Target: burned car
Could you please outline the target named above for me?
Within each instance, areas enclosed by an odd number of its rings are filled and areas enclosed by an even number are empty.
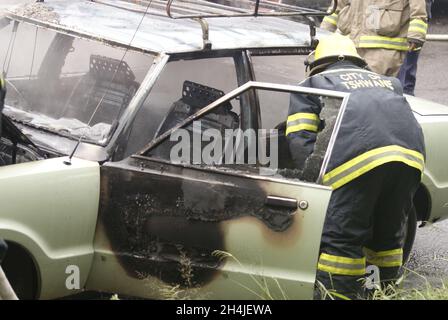
[[[349,94],[298,87],[302,72],[300,57],[312,51],[315,27],[278,17],[272,12],[258,17],[216,4],[206,4],[202,1],[169,1],[168,17],[165,11],[167,1],[140,2],[107,0],[47,0],[8,8],[0,22],[0,58],[8,90],[0,149],[0,175],[1,191],[0,236],[8,242],[10,248],[3,267],[19,297],[47,299],[72,295],[85,289],[152,298],[194,297],[207,298],[283,298],[308,299],[312,297],[322,227],[332,190],[321,183]],[[408,98],[425,133],[427,148],[427,168],[415,200],[415,214],[408,220],[407,253],[411,250],[417,220],[433,222],[448,216],[445,161],[448,152],[436,148],[448,123],[448,108],[415,98]],[[300,171],[290,166],[285,139],[285,128],[290,96],[297,93],[314,95],[325,104],[322,115],[326,125],[319,135],[315,151]],[[315,10],[298,9],[293,13],[308,16],[323,14]],[[234,153],[205,152],[211,145],[214,150],[238,150]]]

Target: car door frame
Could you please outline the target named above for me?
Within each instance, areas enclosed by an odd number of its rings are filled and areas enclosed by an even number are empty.
[[[222,104],[235,98],[250,90],[266,90],[280,92],[320,95],[332,98],[340,98],[342,101],[332,134],[330,139],[317,182],[320,183],[323,181],[323,176],[326,171],[333,149],[342,121],[350,94],[351,93],[320,89],[272,83],[265,82],[249,81],[210,104],[184,120],[166,132],[161,134],[146,145],[137,154],[142,156],[165,140],[174,132],[190,124],[197,119],[201,117]]]
[[[314,217],[313,240],[309,241],[311,236],[307,234],[307,259],[303,259],[307,265],[307,270],[295,273],[290,270],[277,273],[267,272],[266,278],[273,279],[280,289],[276,291],[284,294],[285,290],[295,298],[311,298],[313,289],[320,239],[320,235],[331,192],[330,188],[316,184],[256,175],[235,171],[224,170],[217,168],[198,168],[193,165],[174,163],[164,160],[151,158],[144,154],[166,139],[176,130],[187,125],[226,101],[230,100],[249,90],[268,90],[322,95],[343,99],[340,113],[338,117],[337,126],[340,124],[349,94],[339,92],[286,85],[255,82],[248,82],[207,106],[149,143],[137,154],[131,156],[119,162],[107,163],[102,166],[102,192],[109,192],[110,186],[106,185],[114,177],[113,169],[129,171],[123,175],[129,180],[134,177],[132,172],[148,172],[154,176],[183,179],[185,172],[189,172],[188,177],[204,181],[213,180],[218,175],[230,181],[251,181],[250,188],[257,189],[257,187],[264,184],[269,187],[259,187],[265,192],[264,196],[278,196],[281,189],[279,198],[284,201],[287,187],[295,196],[296,203],[303,205],[294,212],[301,212],[293,219],[303,219],[307,216]],[[151,272],[143,279],[138,277],[121,258],[130,252],[120,252],[118,246],[111,244],[110,232],[107,236],[107,226],[101,218],[101,211],[98,224],[96,244],[104,244],[96,247],[97,256],[88,283],[88,289],[111,291],[117,291],[127,294],[158,298],[164,297],[156,290],[142,291],[142,280],[151,283],[152,288],[159,288],[167,285],[166,278],[156,277]],[[233,296],[225,289],[230,285],[226,279],[232,279],[247,289],[251,280],[258,279],[260,270],[265,269],[260,267],[255,275],[248,270],[255,265],[250,266],[244,261],[242,265],[239,258],[230,253],[234,260],[226,258],[225,264],[218,267],[218,274],[208,275],[207,279],[214,280],[201,282],[200,289],[201,294],[207,295],[214,291],[213,298],[228,298]],[[123,281],[117,281],[114,285],[102,280],[100,274],[105,269],[109,269],[113,274],[126,273],[126,286]],[[268,228],[267,244],[277,244],[276,251],[279,244],[286,244],[291,235],[275,240],[279,235]],[[244,226],[248,228],[256,224],[253,220],[249,224],[239,221],[239,216],[235,223],[227,224],[227,231]],[[254,288],[248,288],[252,295],[236,294],[232,297],[244,298],[262,298],[253,293]],[[313,199],[309,209],[309,203],[306,199],[314,194],[318,194],[319,200]],[[338,128],[335,127],[330,143],[334,144]],[[329,145],[325,159],[329,159],[332,149]],[[230,238],[224,236],[223,242],[227,243],[232,242]],[[140,165],[130,165],[130,161]],[[257,281],[253,281],[253,285],[258,286]],[[106,261],[114,261],[107,265]],[[326,172],[323,166],[321,172]],[[110,168],[112,173],[106,173]],[[274,186],[270,192],[270,186]],[[225,184],[222,179],[220,183]],[[301,198],[299,194],[306,197]]]
[[[248,51],[243,49],[232,49],[206,52],[182,53],[161,53],[155,56],[153,63],[142,83],[133,98],[124,112],[118,124],[110,138],[107,147],[107,152],[113,161],[117,161],[122,160],[135,117],[154,86],[163,72],[168,63],[181,60],[197,60],[211,58],[220,58],[225,57],[232,58],[234,62],[236,79],[239,86],[254,79],[254,74]],[[258,96],[253,92],[249,92],[241,97],[240,105],[250,105],[252,110],[244,110],[242,115],[243,121],[240,128],[244,129],[249,127],[258,128],[260,124],[259,113],[259,105]]]

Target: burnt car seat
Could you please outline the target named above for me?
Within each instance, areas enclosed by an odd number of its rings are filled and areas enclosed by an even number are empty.
[[[89,72],[81,78],[68,103],[75,107],[66,108],[63,116],[76,118],[85,123],[89,120],[98,104],[101,100],[101,104],[96,113],[92,121],[92,125],[100,122],[111,123],[111,121],[118,118],[127,106],[134,95],[140,84],[135,81],[135,76],[127,62],[98,55],[91,55]]]
[[[182,98],[172,104],[167,114],[156,133],[156,138],[194,114],[201,109],[223,96],[225,92],[210,87],[189,81],[185,81],[183,85]],[[225,146],[225,129],[235,129],[239,128],[239,117],[236,113],[232,111],[232,106],[228,101],[201,118],[201,129],[202,133],[206,130],[211,128],[219,130],[223,139],[222,146]],[[169,159],[171,148],[178,142],[166,140],[150,154],[165,159]],[[185,128],[190,132],[190,137],[192,137],[193,129],[193,125],[191,124]],[[190,154],[192,156],[194,151],[193,148],[193,143],[189,143],[192,148]],[[208,142],[203,142],[201,148],[210,143]]]

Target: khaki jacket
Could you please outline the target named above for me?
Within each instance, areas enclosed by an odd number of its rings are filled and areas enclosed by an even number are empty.
[[[382,48],[403,51],[408,51],[408,42],[412,41],[422,45],[425,40],[428,26],[425,0],[339,0],[337,9],[335,13],[324,18],[321,27],[327,30],[334,32],[337,30],[344,35],[348,35],[355,43],[358,48]]]

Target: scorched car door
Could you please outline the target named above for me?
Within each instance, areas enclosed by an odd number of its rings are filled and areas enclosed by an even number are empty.
[[[120,266],[127,277],[138,279],[142,283],[126,288],[125,293],[133,295],[144,295],[163,298],[163,290],[172,287],[194,296],[213,298],[263,298],[271,296],[275,298],[310,298],[312,294],[322,226],[331,191],[320,186],[230,173],[215,172],[210,170],[183,167],[143,157],[132,157],[120,163],[110,163],[102,167],[100,223]],[[120,277],[120,271],[113,276]],[[114,290],[120,290],[120,285]]]

